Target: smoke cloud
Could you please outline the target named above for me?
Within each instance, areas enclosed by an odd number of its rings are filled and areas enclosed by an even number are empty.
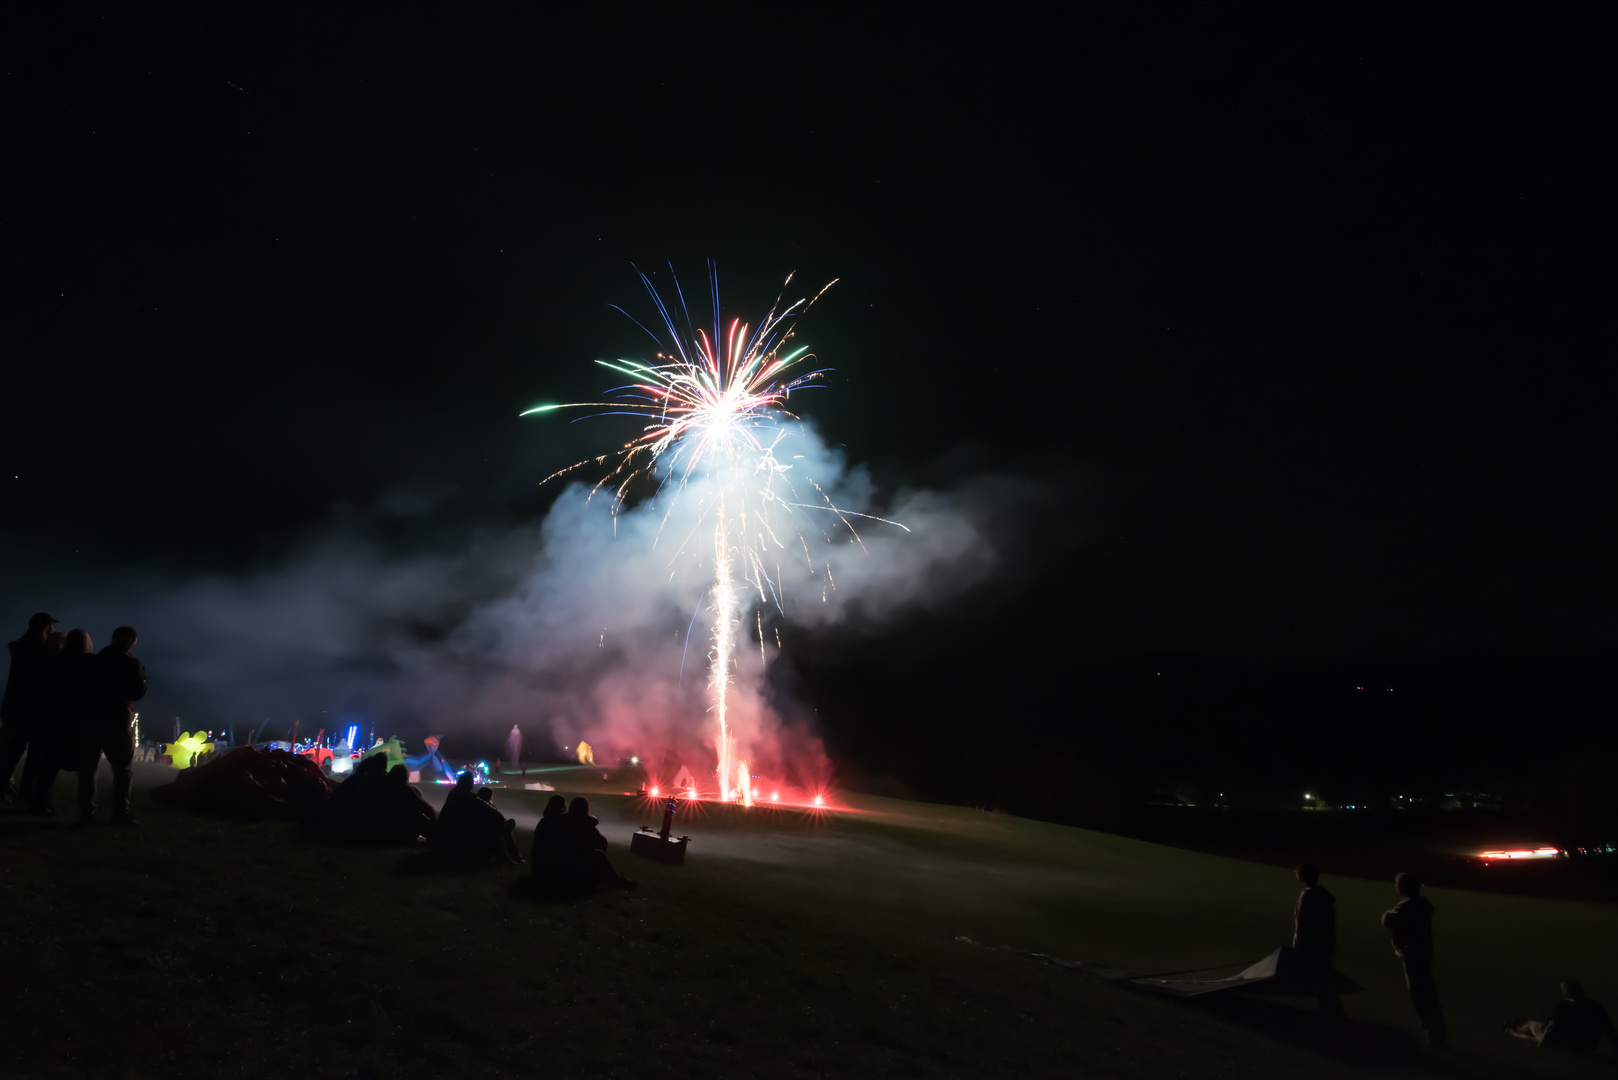
[[[708,665],[712,647],[715,481],[694,476],[630,507],[614,509],[609,493],[578,482],[565,488],[539,524],[483,533],[451,552],[391,554],[356,525],[335,527],[274,569],[243,577],[145,582],[77,604],[88,625],[134,622],[154,687],[146,707],[163,733],[172,714],[186,727],[245,730],[267,720],[266,737],[285,737],[296,718],[302,734],[375,723],[378,734],[444,735],[449,756],[500,743],[515,723],[531,746],[587,740],[606,756],[635,753],[655,765],[676,759],[704,772],[713,766]],[[813,732],[786,721],[770,703],[768,671],[780,662],[776,631],[784,625],[823,629],[850,623],[870,628],[944,604],[994,571],[995,558],[979,505],[963,492],[903,491],[875,511],[870,480],[805,426],[795,426],[774,451],[785,470],[769,515],[754,515],[731,538],[744,605],[739,615],[729,710],[739,755],[757,771],[789,783],[809,783],[826,765]],[[846,511],[891,518],[909,529],[829,510],[821,493]]]

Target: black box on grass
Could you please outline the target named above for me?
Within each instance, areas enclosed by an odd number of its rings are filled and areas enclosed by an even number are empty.
[[[689,837],[683,836],[673,837],[660,835],[647,827],[643,827],[632,835],[630,851],[634,854],[672,865],[679,865],[683,864]]]

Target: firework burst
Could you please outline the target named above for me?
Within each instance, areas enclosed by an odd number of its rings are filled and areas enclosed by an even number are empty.
[[[520,415],[527,416],[569,409],[597,409],[596,415],[630,414],[647,421],[641,432],[613,452],[581,461],[546,478],[546,482],[592,464],[605,468],[591,493],[610,491],[615,514],[639,477],[655,479],[659,497],[679,498],[704,479],[697,525],[680,545],[684,552],[704,527],[711,528],[712,582],[706,594],[712,616],[708,690],[719,798],[752,804],[752,784],[746,761],[736,761],[736,744],[728,712],[738,640],[748,609],[753,609],[761,656],[766,662],[764,610],[785,611],[779,564],[800,549],[810,574],[822,580],[822,590],[833,587],[829,563],[816,567],[804,533],[828,531],[808,518],[812,511],[826,514],[825,522],[859,543],[853,518],[903,525],[840,508],[812,478],[800,477],[775,453],[797,417],[787,408],[792,393],[823,383],[827,369],[813,368],[807,346],[793,346],[795,323],[836,280],[811,297],[782,306],[787,285],[755,329],[738,318],[722,329],[716,277],[710,269],[709,281],[714,317],[712,332],[693,326],[676,278],[683,329],[646,274],[639,275],[659,314],[666,334],[661,337],[624,312],[659,345],[655,362],[597,361],[630,381],[605,392],[609,400],[534,406]]]

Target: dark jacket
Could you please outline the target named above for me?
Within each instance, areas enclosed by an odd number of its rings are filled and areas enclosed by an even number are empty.
[[[458,783],[450,792],[438,816],[437,827],[431,838],[436,847],[448,854],[471,857],[483,857],[499,853],[502,849],[506,820],[497,808],[479,797],[471,786]]]
[[[94,728],[98,709],[101,669],[100,658],[94,654],[81,654],[67,653],[60,658],[59,675],[59,689],[61,700],[61,721],[66,729],[73,732],[84,732]]]
[[[1613,1034],[1612,1022],[1605,1009],[1595,1002],[1586,998],[1576,1001],[1565,999],[1559,1001],[1554,1008],[1551,1025],[1540,1045],[1590,1054],[1595,1052],[1602,1036]]]
[[[607,850],[608,842],[599,830],[599,819],[593,815],[586,814],[582,815],[570,812],[564,817],[571,843],[580,851],[586,852],[590,850]]]
[[[134,716],[133,703],[142,699],[147,691],[147,674],[139,660],[109,645],[98,653],[96,659],[99,668],[93,724],[114,727],[131,725]]]
[[[1301,956],[1318,961],[1329,962],[1335,953],[1336,935],[1335,898],[1327,889],[1317,884],[1302,891],[1295,904],[1295,929],[1292,947]]]
[[[9,724],[30,725],[37,721],[44,705],[46,674],[48,655],[41,640],[31,637],[25,637],[8,643],[10,667],[3,698],[0,702],[0,719]]]
[[[547,879],[553,878],[562,870],[568,856],[567,849],[569,839],[566,834],[568,829],[565,812],[544,814],[536,825],[530,856],[531,870],[533,877]]]
[[[1408,964],[1431,965],[1433,958],[1433,906],[1424,896],[1402,898],[1396,906],[1383,914],[1381,924],[1390,931],[1396,955]]]

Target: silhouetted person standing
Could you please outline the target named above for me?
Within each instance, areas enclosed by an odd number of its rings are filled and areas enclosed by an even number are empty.
[[[64,636],[59,655],[54,659],[47,692],[46,711],[48,715],[30,745],[28,763],[24,770],[24,783],[34,814],[54,817],[54,784],[61,769],[76,770],[80,763],[82,741],[87,719],[92,713],[97,663],[90,634],[81,629],[76,629]]]
[[[96,774],[101,757],[105,754],[113,773],[113,821],[134,824],[129,808],[134,750],[132,703],[143,698],[147,690],[147,676],[143,665],[130,654],[139,637],[133,627],[121,626],[114,631],[111,644],[96,655],[80,742],[79,791],[79,817],[81,824],[94,821]]]
[[[41,789],[61,765],[60,759],[65,748],[66,734],[63,715],[64,703],[62,672],[62,655],[67,635],[53,630],[46,637],[38,675],[39,708],[29,737],[26,758],[23,764],[19,795],[29,803],[31,813],[41,816],[54,816],[54,810],[47,799],[42,798]]]
[[[1321,1015],[1331,1017],[1341,1016],[1341,997],[1337,988],[1333,965],[1336,942],[1336,921],[1335,898],[1319,881],[1319,870],[1308,862],[1297,865],[1295,876],[1303,887],[1295,903],[1294,922],[1293,955],[1302,979],[1316,988]]]
[[[18,639],[9,643],[10,665],[6,687],[0,705],[0,801],[12,801],[18,794],[11,780],[41,719],[48,676],[48,660],[46,642],[57,620],[47,613],[38,613],[30,618],[27,631]]]
[[[1402,963],[1412,1004],[1431,1047],[1447,1048],[1447,1030],[1437,997],[1433,974],[1433,906],[1421,893],[1421,883],[1415,874],[1400,872],[1393,882],[1401,899],[1394,907],[1383,914],[1381,923],[1390,933],[1395,953]]]

